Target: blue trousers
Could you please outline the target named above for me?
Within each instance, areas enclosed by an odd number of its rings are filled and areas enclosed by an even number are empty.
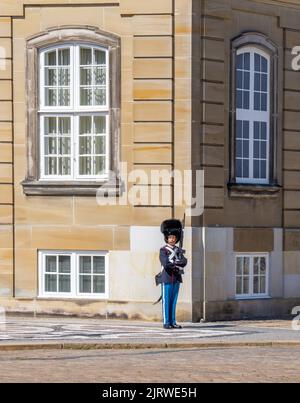
[[[179,281],[175,283],[165,284],[163,282],[162,287],[162,300],[163,320],[163,324],[166,325],[172,325],[176,324],[176,307],[179,291],[180,285]]]

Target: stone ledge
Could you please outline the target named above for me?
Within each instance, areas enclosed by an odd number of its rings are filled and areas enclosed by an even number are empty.
[[[70,181],[66,182],[52,181],[36,181],[24,180],[21,184],[23,187],[23,191],[25,195],[30,196],[90,196],[94,197],[98,194],[99,195],[103,195],[103,197],[119,197],[122,193],[123,190],[122,183],[99,182],[84,182]]]
[[[231,197],[254,198],[276,198],[281,192],[282,186],[276,184],[270,185],[264,185],[244,184],[228,183],[227,186],[230,198]]]

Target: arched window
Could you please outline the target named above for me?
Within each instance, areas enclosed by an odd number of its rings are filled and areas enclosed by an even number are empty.
[[[237,183],[260,183],[265,184],[269,183],[269,170],[270,128],[270,60],[269,55],[257,48],[253,47],[243,47],[237,51],[236,72],[236,179]]]
[[[73,27],[53,28],[29,38],[27,42],[27,91],[28,95],[27,122],[27,140],[28,170],[26,179],[22,182],[25,195],[95,195],[100,185],[106,194],[116,194],[120,191],[118,180],[119,169],[120,115],[120,39],[114,35],[105,33],[93,27]]]
[[[277,134],[277,112],[278,108],[277,101],[277,47],[263,35],[259,34],[248,33],[234,40],[232,44],[232,74],[231,113],[231,175],[230,184],[274,185],[277,183],[276,160]]]

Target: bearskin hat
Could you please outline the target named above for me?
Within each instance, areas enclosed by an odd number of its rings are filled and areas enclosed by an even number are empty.
[[[181,238],[182,230],[182,224],[179,220],[173,219],[168,219],[170,220],[165,220],[161,225],[161,231],[164,235],[165,242],[169,241],[168,240],[168,236],[171,235],[175,235],[176,237],[176,243],[178,243]]]

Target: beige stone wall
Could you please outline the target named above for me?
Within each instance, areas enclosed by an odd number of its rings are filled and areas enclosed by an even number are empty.
[[[0,20],[0,112],[0,280],[1,284],[0,289],[0,297],[5,297],[12,296],[13,292],[13,223],[13,143],[12,116],[12,72],[11,19],[2,17]]]
[[[149,258],[142,268],[146,276],[139,274],[141,269],[136,266],[135,261],[139,256],[131,253],[130,232],[132,226],[159,226],[162,220],[171,217],[173,212],[173,187],[171,181],[160,188],[150,183],[150,187],[157,187],[161,193],[169,197],[169,202],[149,203],[142,206],[98,206],[94,197],[57,197],[25,196],[21,184],[25,177],[27,169],[26,150],[26,123],[28,95],[25,90],[26,74],[26,38],[55,26],[66,25],[88,25],[118,35],[121,39],[121,161],[127,162],[129,171],[133,168],[141,168],[148,172],[153,168],[171,170],[175,168],[182,170],[190,168],[191,138],[190,126],[191,116],[191,60],[192,0],[175,0],[175,11],[172,0],[146,2],[133,0],[122,0],[118,3],[110,3],[105,0],[72,2],[61,0],[51,1],[44,5],[34,0],[26,2],[15,0],[1,2],[0,9],[1,20],[0,29],[0,40],[8,55],[7,71],[0,72],[1,85],[0,142],[5,141],[0,148],[0,222],[3,226],[0,247],[1,268],[0,279],[1,295],[7,295],[9,287],[13,287],[12,245],[15,241],[14,257],[15,295],[21,306],[26,300],[36,298],[38,281],[37,260],[38,250],[46,249],[71,250],[108,250],[111,254],[111,299],[117,301],[147,301],[151,304],[158,291],[143,285],[147,281],[153,281],[153,276],[159,268],[156,252],[152,251]],[[123,275],[130,277],[136,275],[139,286],[135,291],[120,287],[118,281]],[[189,278],[181,300],[189,306],[191,281]],[[12,227],[7,224],[13,224],[12,203],[12,191],[13,175],[15,184],[14,211],[14,238]],[[142,183],[129,185],[139,191],[149,184]],[[181,218],[185,207],[174,210]],[[68,301],[69,312],[78,310]],[[11,270],[9,281],[7,275],[8,266]],[[12,129],[14,133],[14,144],[12,144]],[[14,159],[14,175],[11,163]]]
[[[201,165],[205,172],[205,204],[204,225],[213,225],[245,227],[280,227],[282,223],[282,196],[280,192],[275,197],[263,198],[256,198],[234,197],[230,196],[227,186],[229,181],[230,153],[230,87],[231,40],[247,31],[263,33],[276,43],[280,49],[283,45],[283,30],[278,25],[278,18],[287,10],[270,1],[268,6],[258,2],[222,0],[203,0],[202,13],[203,20],[201,49],[202,57],[202,73],[203,85],[201,89],[202,114],[201,131]],[[284,59],[279,53],[279,111],[282,106],[283,69]],[[279,150],[276,159],[279,167],[278,182],[282,184],[281,161],[282,157],[281,140],[282,134],[279,129]],[[279,127],[281,127],[281,119],[282,113],[279,117]]]

